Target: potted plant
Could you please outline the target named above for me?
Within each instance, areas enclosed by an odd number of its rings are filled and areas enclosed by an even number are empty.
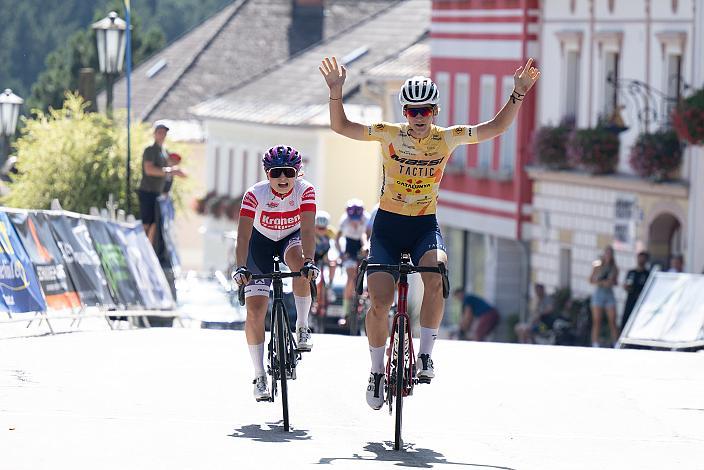
[[[568,159],[571,164],[576,167],[580,167],[594,174],[607,174],[615,172],[618,162],[620,141],[616,134],[602,127],[585,129],[576,129],[571,132],[567,142],[567,149]]]
[[[202,197],[194,199],[191,206],[192,208],[197,214],[202,215],[206,214],[207,208],[211,199],[215,196],[216,193],[213,190]]]
[[[532,150],[538,163],[550,169],[564,169],[569,167],[567,156],[566,144],[572,128],[568,123],[564,122],[557,126],[546,125],[541,127],[534,132],[532,142]]]
[[[674,129],[680,139],[694,145],[704,145],[704,87],[687,98],[681,101],[673,111],[671,116]]]
[[[226,201],[225,210],[225,214],[228,219],[232,221],[237,221],[240,209],[241,203],[242,198],[230,198]]]
[[[639,135],[631,149],[629,161],[632,168],[639,176],[646,178],[651,178],[657,181],[663,181],[670,177],[672,172],[679,168],[682,161],[682,150],[680,142],[677,135],[674,131],[668,129],[659,131],[652,133],[643,133]]]

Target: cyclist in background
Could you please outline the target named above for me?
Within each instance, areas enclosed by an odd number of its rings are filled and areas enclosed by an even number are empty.
[[[341,217],[336,242],[338,250],[341,254],[343,270],[346,269],[347,280],[344,292],[343,311],[347,313],[354,294],[355,285],[359,260],[362,256],[363,250],[367,249],[367,237],[366,233],[367,223],[370,217],[368,213],[364,210],[363,202],[358,199],[350,199],[346,205],[346,213]],[[344,253],[340,246],[340,238],[345,237],[345,246]]]
[[[319,284],[319,292],[323,293],[320,287],[324,282],[331,287],[335,274],[336,264],[330,262],[329,256],[329,252],[332,242],[336,240],[336,233],[334,229],[330,224],[330,213],[321,210],[317,212],[315,220],[315,237],[316,241],[315,256],[314,260],[316,265],[321,269],[321,278]],[[328,275],[325,276],[324,266],[328,266]],[[332,288],[328,292],[333,293]]]
[[[316,209],[315,188],[308,182],[299,178],[302,159],[300,153],[292,147],[280,145],[269,149],[264,155],[262,160],[267,179],[252,186],[244,194],[240,212],[237,237],[236,259],[238,267],[232,274],[233,280],[239,285],[246,285],[245,292],[247,315],[245,326],[245,334],[255,372],[253,397],[258,401],[267,401],[270,397],[264,366],[265,317],[268,309],[271,280],[251,280],[252,274],[264,274],[273,271],[273,256],[278,255],[292,271],[300,271],[305,277],[293,278],[293,290],[297,314],[296,328],[298,350],[310,351],[313,347],[308,323],[308,314],[312,303],[309,282],[317,277],[319,271],[314,262],[315,245],[314,220]]]
[[[375,218],[370,245],[369,263],[398,264],[402,252],[409,252],[414,265],[436,267],[439,262],[447,264],[447,254],[436,216],[438,191],[445,166],[453,150],[459,145],[474,144],[497,137],[507,130],[516,118],[524,96],[537,80],[540,74],[529,59],[524,67],[519,67],[514,74],[514,89],[503,107],[493,119],[477,125],[458,125],[446,128],[436,126],[432,121],[439,112],[439,91],[437,85],[429,78],[418,76],[407,79],[399,93],[399,99],[406,122],[400,123],[377,122],[367,125],[351,121],[346,116],[342,101],[347,70],[333,58],[324,58],[319,69],[329,89],[329,108],[331,128],[337,133],[356,140],[381,142],[383,175],[379,209]],[[384,361],[385,345],[388,334],[388,313],[394,299],[396,279],[390,273],[368,270],[368,284],[371,306],[365,320],[371,358],[371,369],[366,390],[367,404],[374,409],[380,409],[384,401]],[[423,273],[424,293],[420,317],[421,330],[417,370],[418,378],[432,379],[435,373],[431,355],[444,310],[444,301],[440,276],[430,273]]]

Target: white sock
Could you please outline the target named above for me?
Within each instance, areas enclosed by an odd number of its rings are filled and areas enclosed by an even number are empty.
[[[264,362],[263,364],[264,352],[264,343],[254,345],[248,345],[249,350],[250,354],[255,370],[255,377],[259,377],[265,375]]]
[[[385,369],[384,366],[384,361],[386,346],[374,347],[370,346],[369,349],[370,352],[372,365],[371,366],[371,371],[377,373],[383,373]]]
[[[420,341],[420,345],[419,354],[426,354],[431,355],[432,351],[439,329],[435,329],[427,328],[421,326]]]
[[[308,328],[308,316],[312,303],[312,299],[310,295],[305,297],[294,296],[295,304],[296,305],[297,317],[296,324],[297,328],[301,327]]]

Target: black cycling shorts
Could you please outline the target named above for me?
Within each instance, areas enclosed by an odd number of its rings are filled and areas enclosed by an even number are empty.
[[[374,221],[370,243],[370,252],[368,260],[370,264],[398,264],[402,253],[409,253],[413,264],[417,266],[425,253],[431,250],[439,250],[446,251],[443,238],[435,214],[416,216],[406,216],[379,209]],[[370,268],[369,273],[375,270]]]

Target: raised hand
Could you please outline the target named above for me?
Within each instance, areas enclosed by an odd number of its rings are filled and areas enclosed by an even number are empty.
[[[529,58],[525,66],[517,69],[514,75],[514,88],[519,94],[524,95],[528,92],[538,79],[540,76],[540,72],[536,67],[532,67],[533,58]]]
[[[331,92],[331,98],[337,98],[341,97],[343,84],[346,78],[346,68],[342,65],[338,65],[336,58],[333,55],[332,59],[325,57],[319,67],[320,72],[324,77],[327,84]],[[336,92],[336,96],[332,94]]]

